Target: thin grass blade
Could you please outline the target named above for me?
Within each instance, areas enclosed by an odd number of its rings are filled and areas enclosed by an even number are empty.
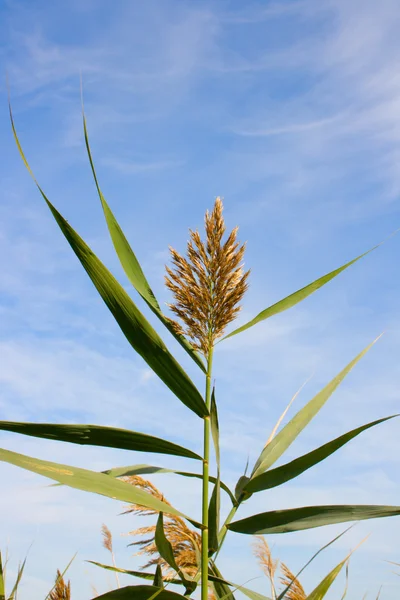
[[[3,567],[2,556],[1,551],[0,554],[0,600],[5,600],[5,575]]]
[[[18,568],[17,577],[8,600],[15,600],[16,596],[23,574],[26,563],[26,557],[23,562]]]
[[[158,597],[161,600],[182,600],[184,596],[168,590],[150,585],[138,585],[136,586],[128,586],[111,591],[99,596],[95,600],[150,600],[154,597]]]
[[[203,475],[201,474],[181,471],[151,465],[141,464],[139,465],[135,465],[124,467],[118,467],[103,471],[104,473],[114,477],[120,477],[147,474],[154,474],[171,473],[190,478],[203,479]],[[231,500],[232,504],[236,505],[235,497],[229,488],[224,482],[220,481],[220,486],[228,495]],[[218,478],[210,475],[209,480],[215,484]]]
[[[227,528],[232,531],[239,533],[256,535],[263,534],[284,533],[297,531],[334,524],[400,515],[400,506],[374,505],[322,505],[272,511],[258,514],[229,524]]]
[[[77,444],[106,447],[144,452],[166,454],[201,460],[200,456],[192,451],[176,444],[150,435],[124,429],[87,424],[65,424],[31,423],[0,421],[0,430],[8,431],[39,438],[61,441]]]
[[[374,421],[354,429],[347,433],[302,456],[288,463],[260,474],[249,480],[243,488],[245,492],[254,493],[275,487],[281,485],[290,480],[297,477],[310,468],[324,460],[361,433],[368,429],[400,415],[397,414]]]
[[[209,556],[212,556],[218,549],[219,544],[218,539],[218,535],[220,527],[220,484],[219,471],[216,483],[214,485],[209,505],[209,535],[208,548]]]
[[[6,450],[0,448],[0,461],[6,462],[52,479],[70,487],[102,495],[131,504],[136,504],[169,514],[173,514],[187,519],[195,526],[201,528],[201,524],[188,518],[184,514],[148,493],[127,483],[100,473],[68,465],[46,461]]]
[[[155,532],[155,544],[160,555],[168,564],[171,568],[175,570],[181,579],[186,590],[185,595],[191,594],[196,588],[197,584],[194,580],[188,579],[184,573],[177,564],[174,555],[172,546],[165,534],[163,522],[163,513],[160,511]]]
[[[169,351],[157,333],[133,302],[131,298],[89,247],[51,203],[36,180],[23,152],[16,132],[10,106],[10,117],[15,140],[21,156],[38,189],[53,215],[62,232],[79,260],[128,341],[134,349],[165,384],[183,403],[200,417],[208,416],[208,412],[202,397],[188,376]]]
[[[292,585],[293,581],[297,580],[306,568],[314,561],[317,556],[344,535],[351,529],[355,526],[352,525],[336,536],[329,542],[320,548],[305,564],[299,571],[295,576],[294,580],[280,593],[276,600],[285,600],[287,592],[288,592]]]
[[[158,302],[128,241],[107,202],[100,188],[94,165],[89,143],[86,120],[82,105],[82,110],[84,134],[86,147],[96,187],[102,206],[109,233],[119,260],[128,278],[133,286],[150,308],[163,324],[200,368],[206,373],[206,369],[199,355],[184,336],[177,333],[169,320],[162,312]]]
[[[281,300],[259,313],[256,317],[227,335],[220,341],[222,341],[250,328],[251,327],[264,320],[282,312],[294,306],[306,298],[326,284],[349,267],[368,254],[380,246],[383,242],[382,242],[338,268],[321,277],[304,287]]]
[[[140,571],[128,570],[112,566],[113,565],[104,565],[104,564],[89,560],[85,561],[96,566],[103,569],[115,572],[132,576],[144,579],[151,581],[154,581],[156,573],[151,573]],[[168,583],[171,584],[182,585],[182,581],[179,579],[168,579]]]
[[[47,595],[44,600],[48,600],[48,599],[55,588],[60,579],[62,579],[64,577],[77,555],[77,553],[75,553],[61,574],[57,577],[53,586]]]
[[[376,342],[382,336],[380,336],[370,344],[360,353],[333,379],[311,400],[303,407],[263,450],[253,469],[251,479],[259,475],[268,469],[274,464],[321,409],[346,376]]]

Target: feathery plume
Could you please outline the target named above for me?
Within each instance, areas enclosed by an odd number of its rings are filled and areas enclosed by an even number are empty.
[[[276,598],[275,582],[275,574],[279,564],[279,560],[273,558],[268,544],[266,540],[263,536],[257,536],[253,544],[253,553],[258,560],[259,564],[263,571],[270,581],[271,585],[271,589],[272,599]]]
[[[109,551],[112,557],[113,566],[116,567],[115,555],[114,555],[112,539],[112,534],[111,532],[105,524],[103,524],[101,529],[103,538],[103,542],[102,544],[105,549]],[[118,574],[119,573],[115,572],[115,575],[117,583],[117,586],[119,589],[120,585]]]
[[[105,524],[103,524],[101,529],[103,538],[103,547],[109,551],[111,553],[113,553],[112,540],[112,536],[111,532]]]
[[[70,591],[70,581],[66,584],[62,575],[58,569],[57,574],[55,587],[54,587],[49,596],[49,600],[70,600],[71,596]]]
[[[300,582],[296,577],[284,563],[281,563],[281,570],[283,574],[280,578],[281,583],[285,588],[291,584],[291,586],[285,596],[285,600],[306,600],[307,596]]]
[[[164,525],[165,535],[171,544],[176,562],[182,572],[190,577],[194,577],[198,571],[201,543],[201,537],[198,533],[187,526],[184,520],[177,516],[165,514]],[[159,555],[155,542],[155,524],[130,531],[127,535],[144,537],[145,538],[131,543],[130,546],[139,546],[138,555],[146,555],[151,559],[139,568],[143,569],[160,564],[166,580],[174,578],[177,574]],[[167,504],[170,504],[161,492],[149,481],[139,476],[129,476],[122,479],[150,493]],[[124,513],[143,515],[159,514],[157,512],[132,503]]]
[[[247,281],[250,271],[244,272],[242,263],[246,244],[240,245],[236,240],[238,228],[234,228],[223,244],[222,239],[226,229],[222,213],[223,207],[221,199],[217,197],[211,214],[207,211],[205,217],[206,242],[202,241],[198,232],[190,230],[190,239],[187,245],[187,259],[180,255],[177,251],[170,247],[173,269],[166,267],[165,283],[173,294],[176,302],[167,305],[183,324],[184,328],[177,321],[170,320],[179,333],[185,333],[190,339],[194,348],[207,356],[217,339],[221,337],[227,325],[235,319],[241,307],[239,304],[248,287]]]

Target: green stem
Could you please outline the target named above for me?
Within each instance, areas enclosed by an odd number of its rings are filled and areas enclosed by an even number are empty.
[[[202,531],[201,566],[201,600],[208,600],[208,537],[209,532],[208,528],[209,492],[209,466],[210,444],[210,416],[204,417],[204,440],[203,463],[203,479],[202,502],[202,523],[205,527]],[[211,400],[211,379],[213,352],[212,346],[208,354],[207,367],[206,384],[205,397],[206,407],[210,412]]]

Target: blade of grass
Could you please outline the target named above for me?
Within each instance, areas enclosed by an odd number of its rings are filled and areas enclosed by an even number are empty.
[[[333,524],[400,515],[400,506],[370,505],[322,505],[272,511],[258,514],[229,524],[227,528],[232,531],[245,534],[262,534],[283,533],[303,530]]]
[[[147,474],[171,473],[190,478],[202,479],[203,475],[201,474],[181,471],[150,465],[140,464],[142,465],[135,465],[124,467],[116,467],[102,472],[115,477],[121,477],[134,475]],[[237,504],[235,498],[228,486],[220,480],[220,487],[227,493],[233,504]],[[213,476],[209,476],[210,481],[215,484],[218,479]]]
[[[187,519],[194,525],[201,528],[201,524],[188,518],[184,514],[148,493],[123,481],[118,480],[107,475],[76,467],[42,460],[6,450],[0,448],[0,460],[39,474],[74,488],[106,496],[118,500],[151,508],[157,511],[162,511],[168,514],[173,514]]]
[[[201,460],[200,456],[192,451],[176,444],[150,435],[124,429],[87,424],[60,424],[38,423],[28,423],[5,421],[0,421],[0,430],[13,432],[34,437],[67,442],[76,444],[97,446],[145,452],[166,454]]]
[[[243,490],[249,493],[254,493],[278,486],[292,479],[297,477],[305,471],[324,460],[361,433],[368,429],[400,415],[396,414],[391,416],[374,421],[354,429],[314,450],[288,463],[254,477],[247,482]]]
[[[112,242],[122,267],[133,286],[147,304],[152,311],[180,344],[189,355],[203,371],[205,373],[206,369],[199,355],[194,349],[188,340],[182,335],[177,333],[170,321],[162,312],[158,302],[128,241],[107,202],[100,188],[90,148],[85,114],[82,100],[82,113],[85,143],[92,172],[98,194]]]
[[[187,577],[177,564],[175,558],[172,546],[165,534],[163,522],[163,513],[160,511],[155,532],[155,543],[160,556],[167,562],[170,567],[176,571],[182,582],[185,587],[185,595],[191,594],[197,588],[197,583]]]
[[[155,573],[151,573],[139,571],[128,570],[116,567],[109,565],[105,565],[91,560],[87,560],[87,562],[103,569],[140,578],[145,579],[150,581],[154,581],[155,577]],[[178,585],[182,585],[182,581],[179,579],[168,579],[168,583],[170,583]]]
[[[75,231],[47,198],[37,181],[25,157],[17,135],[10,106],[10,117],[15,141],[23,161],[27,169],[65,237],[79,260],[128,341],[134,349],[165,384],[183,403],[200,417],[208,416],[208,412],[203,399],[193,383],[179,364],[171,354],[157,333],[133,302],[131,298],[84,241]]]
[[[376,249],[387,240],[384,240],[367,251],[338,268],[328,273],[311,283],[274,304],[261,312],[254,318],[248,322],[227,335],[220,341],[222,341],[250,328],[260,322],[284,311],[294,306],[306,298],[326,284],[349,267]],[[396,231],[391,235],[395,235]]]
[[[321,409],[339,385],[357,363],[377,341],[382,336],[379,336],[360,353],[333,379],[311,400],[302,408],[262,451],[259,458],[256,463],[252,472],[251,479],[261,474],[277,461],[302,431]]]

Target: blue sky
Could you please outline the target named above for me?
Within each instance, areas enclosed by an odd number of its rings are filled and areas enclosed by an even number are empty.
[[[243,323],[265,307],[375,245],[400,226],[400,156],[400,15],[397,0],[346,0],[267,2],[149,0],[145,3],[80,0],[44,2],[2,0],[0,4],[1,71],[8,74],[17,129],[29,160],[47,195],[129,290],[110,243],[85,154],[81,124],[79,78],[82,73],[91,145],[103,191],[119,219],[161,303],[170,300],[162,282],[169,244],[184,252],[188,228],[201,227],[205,210],[222,195],[228,228],[240,225],[240,239],[247,242],[246,266],[252,268],[251,283],[240,318]],[[4,80],[1,88],[0,143],[0,312],[0,406],[2,419],[109,424],[147,432],[201,449],[199,420],[171,396],[127,344],[61,235],[23,166],[11,137]],[[385,335],[361,362],[285,456],[290,459],[358,425],[399,411],[400,289],[398,274],[399,239],[395,237],[304,303],[218,346],[214,366],[219,394],[223,463],[226,481],[233,485],[243,472],[248,454],[254,461],[281,412],[300,385],[313,375],[296,402],[300,407],[384,329]],[[138,520],[118,515],[123,506],[110,500],[71,490],[46,488],[47,480],[0,463],[3,486],[0,501],[0,547],[10,546],[11,571],[30,546],[24,597],[44,598],[57,568],[62,568],[78,549],[79,554],[70,572],[75,600],[88,599],[92,581],[101,593],[114,581],[83,562],[87,560],[109,561],[100,544],[100,526],[105,521],[114,533],[117,561],[125,569],[141,564],[120,534],[138,526]],[[361,436],[330,459],[286,486],[251,498],[239,516],[271,509],[322,503],[366,503],[399,504],[399,424],[395,420]],[[368,533],[372,535],[351,561],[349,597],[359,598],[369,589],[373,598],[383,582],[383,600],[398,599],[399,583],[385,559],[400,562],[400,518],[361,523],[325,553],[303,577],[307,592]],[[97,469],[146,462],[172,467],[191,466],[185,460],[69,446],[1,433],[0,446],[43,458]],[[328,528],[268,538],[276,553],[295,570],[343,527]],[[250,538],[232,534],[221,556],[222,570],[240,584],[261,574],[251,556]],[[192,514],[199,510],[194,482],[160,475],[152,479],[175,505]],[[203,383],[179,347],[166,336],[170,348],[200,387]],[[267,582],[260,577],[250,585],[268,594]],[[342,579],[329,598],[339,597]]]

